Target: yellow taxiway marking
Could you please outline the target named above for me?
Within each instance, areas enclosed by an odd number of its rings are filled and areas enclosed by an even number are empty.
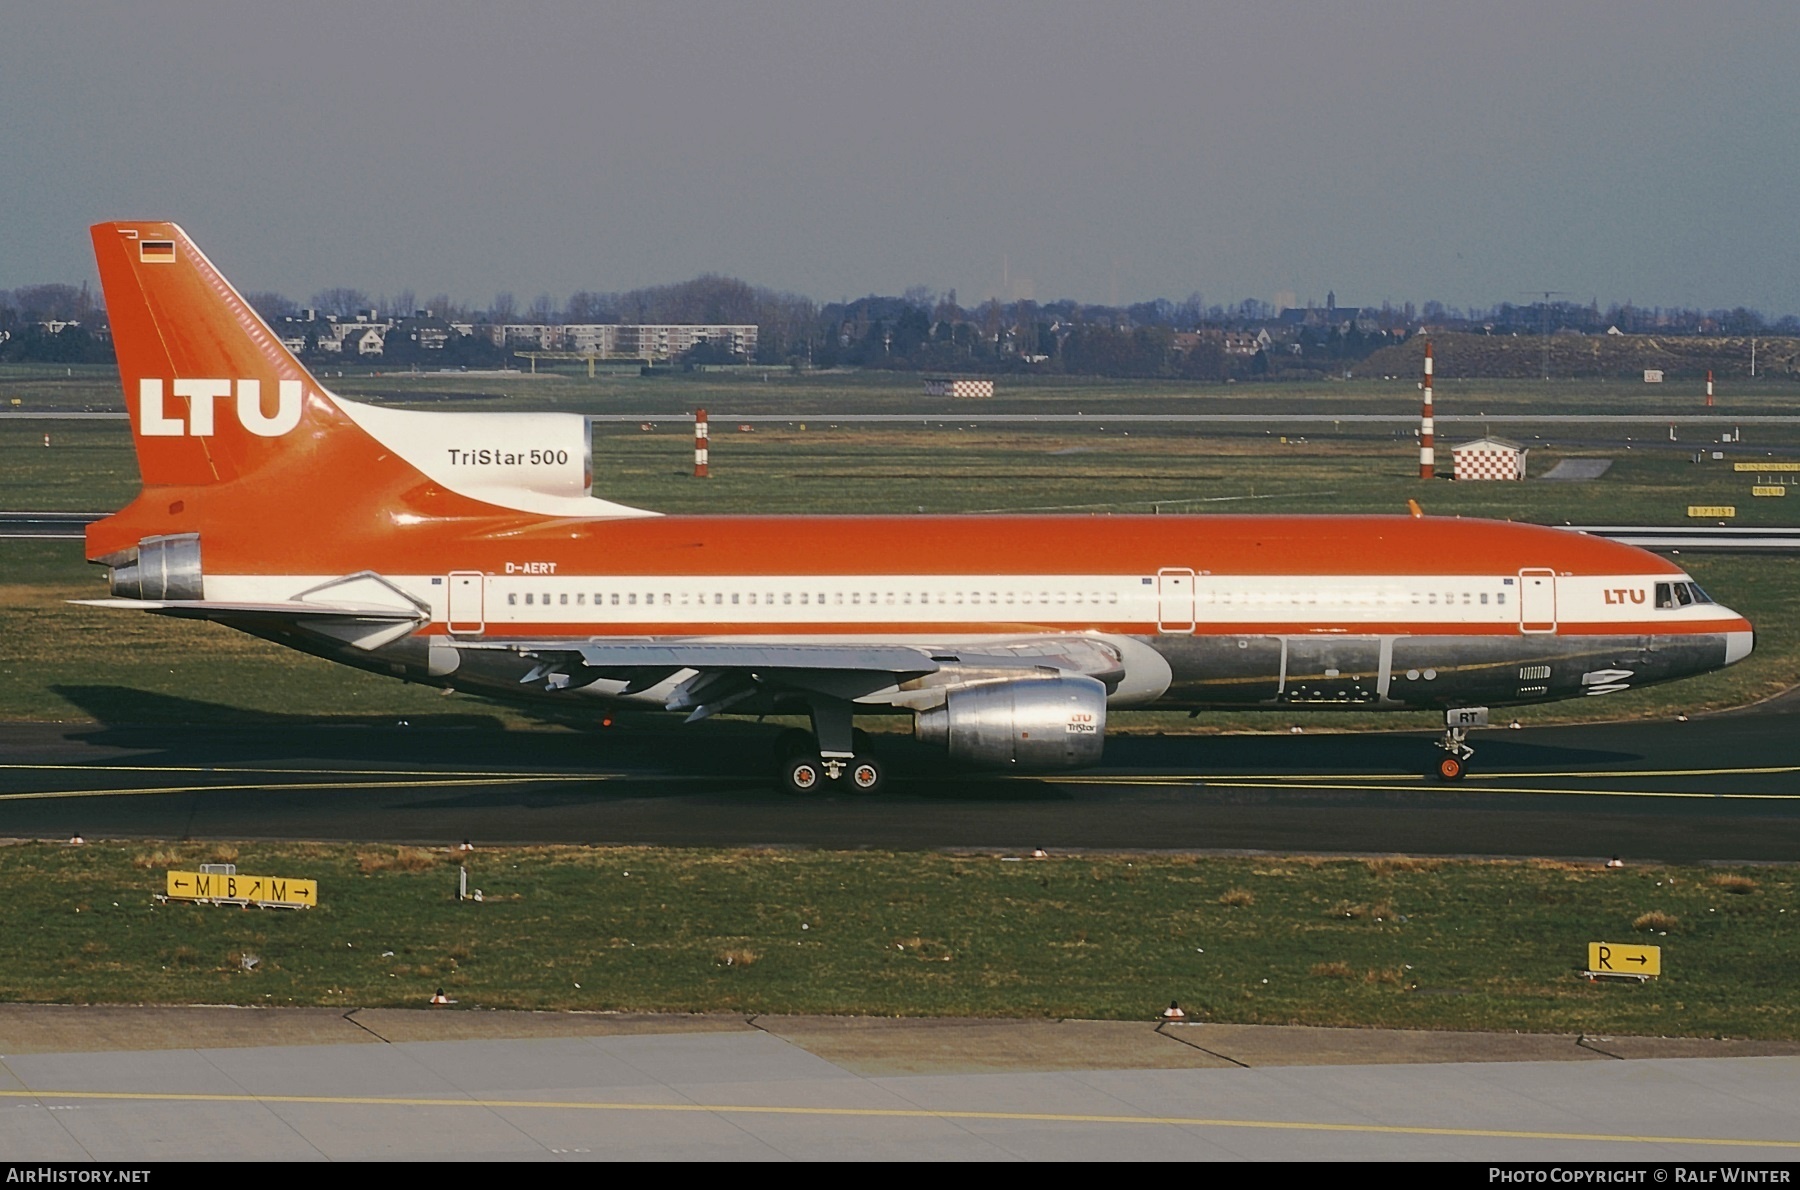
[[[1585,797],[1669,798],[1675,799],[1800,801],[1800,793],[1722,793],[1691,791],[1663,791],[1616,789],[1588,789],[1489,786],[1482,788],[1483,793]],[[1419,785],[1391,785],[1364,783],[1329,783],[1298,780],[1272,781],[1268,779],[1212,780],[1207,783],[1212,787],[1240,789],[1296,789],[1362,791],[1419,791]],[[1443,787],[1427,786],[1429,790]]]
[[[292,768],[221,765],[202,766],[79,764],[0,764],[0,771],[75,771],[108,772],[283,774],[315,776],[335,775],[352,776],[379,776],[520,778],[542,776],[548,779],[580,779],[597,774],[564,771],[536,774],[514,770],[452,770]]]
[[[655,1103],[346,1096],[257,1095],[220,1093],[0,1090],[0,1098],[178,1102],[252,1103],[266,1105],[389,1106],[644,1113],[760,1115],[1123,1125],[1142,1125],[1529,1140],[1555,1140],[1609,1143],[1800,1149],[1800,1140],[1597,1133],[1192,1117],[1062,1113],[726,1104]]]
[[[1052,777],[1037,776],[1012,778],[1022,780],[1052,780],[1062,783],[1124,784],[1132,783],[1220,782],[1236,779],[1251,779],[1271,781],[1304,780],[1347,782],[1404,781],[1426,784],[1429,780],[1424,774],[1404,773],[1274,774],[1250,773],[1218,774],[1200,773],[1178,774],[1129,774]],[[1519,772],[1480,772],[1467,774],[1467,781],[1576,778],[1583,779],[1631,779],[1737,775],[1749,776],[1800,773],[1799,765],[1673,769],[1535,771]]]
[[[17,792],[0,794],[0,801],[57,799],[62,798],[164,795],[204,792],[251,791],[386,789],[395,788],[443,788],[538,783],[547,779],[534,777],[499,781],[491,778],[476,778],[417,781],[340,781],[166,786],[162,787],[133,787]],[[616,779],[596,775],[580,778],[595,781]]]
[[[1050,778],[1058,781],[1069,780],[1084,784],[1186,787],[1200,782],[1210,788],[1232,789],[1409,792],[1430,791],[1453,792],[1455,787],[1426,782],[1422,779],[1399,778],[1408,783],[1390,783],[1398,779],[1389,777],[1349,777],[1319,778],[1255,775],[1232,777],[1204,776],[1178,777],[1130,777]],[[1691,791],[1568,788],[1488,785],[1481,788],[1482,793],[1587,797],[1674,798],[1679,799],[1800,801],[1800,793],[1734,793]],[[1538,777],[1545,774],[1496,774],[1499,778]],[[1641,774],[1637,776],[1655,776],[1663,774]]]
[[[1647,770],[1607,770],[1585,771],[1581,770],[1520,773],[1469,773],[1466,780],[1488,780],[1527,777],[1535,779],[1566,778],[1621,778],[1676,777],[1725,775],[1770,775],[1800,773],[1800,765],[1746,766],[1685,769]]]

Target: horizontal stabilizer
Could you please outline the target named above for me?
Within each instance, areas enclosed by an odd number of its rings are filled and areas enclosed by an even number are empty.
[[[419,611],[389,607],[361,606],[333,606],[294,601],[247,603],[195,600],[146,600],[122,598],[67,600],[71,604],[121,610],[147,611],[182,618],[213,619],[228,616],[260,616],[283,619],[349,619],[412,623],[423,622],[427,617]]]

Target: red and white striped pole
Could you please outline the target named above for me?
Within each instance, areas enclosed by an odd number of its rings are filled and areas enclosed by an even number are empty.
[[[1714,383],[1712,370],[1708,370],[1706,378],[1705,401],[1706,407],[1714,407]]]
[[[1421,480],[1435,478],[1434,433],[1433,406],[1433,383],[1434,361],[1432,345],[1427,340],[1424,353],[1422,389],[1422,412],[1421,416],[1419,472]]]
[[[698,409],[695,416],[694,474],[696,478],[709,478],[708,449],[708,427],[707,414],[704,409]]]

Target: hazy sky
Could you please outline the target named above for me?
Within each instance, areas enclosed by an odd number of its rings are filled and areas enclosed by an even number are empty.
[[[710,270],[828,300],[924,285],[971,302],[1022,282],[1038,300],[1204,296],[1208,303],[1292,294],[1351,305],[1426,299],[1485,304],[1552,288],[1586,299],[1800,312],[1800,5],[1779,3],[1574,2],[1325,4],[1164,2],[652,3],[140,3],[11,3],[0,20],[0,287],[94,276],[86,225],[110,217],[179,220],[242,290],[276,289],[300,300],[326,286],[450,295],[482,306],[500,289],[531,299],[677,280]]]

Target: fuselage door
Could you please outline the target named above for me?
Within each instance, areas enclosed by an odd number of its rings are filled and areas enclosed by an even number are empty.
[[[484,576],[482,572],[465,571],[452,573],[447,577],[449,586],[447,620],[449,632],[455,634],[472,634],[482,632],[485,626],[484,601]]]
[[[1549,569],[1526,568],[1519,571],[1519,603],[1520,629],[1522,633],[1554,633],[1557,626],[1556,571]]]
[[[1195,571],[1184,568],[1163,568],[1157,574],[1158,604],[1157,631],[1167,633],[1192,633],[1195,629]]]

